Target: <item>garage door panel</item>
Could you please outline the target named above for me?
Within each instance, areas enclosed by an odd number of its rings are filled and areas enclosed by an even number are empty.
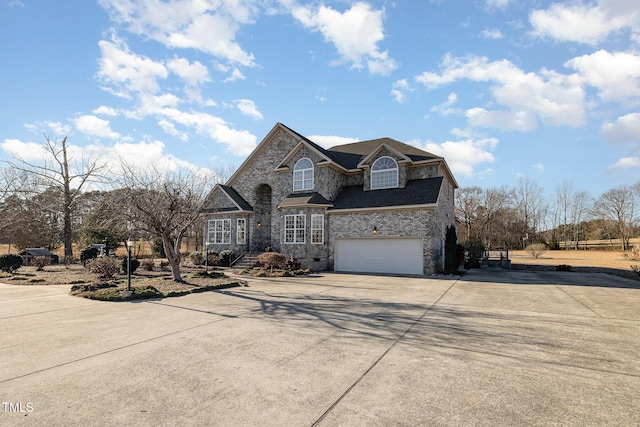
[[[404,274],[423,274],[423,251],[422,238],[378,238],[376,239],[337,239],[335,248],[335,271]]]

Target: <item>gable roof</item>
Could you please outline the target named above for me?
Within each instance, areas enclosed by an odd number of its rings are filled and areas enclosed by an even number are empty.
[[[236,190],[229,186],[224,185],[220,184],[217,184],[211,192],[211,195],[215,194],[215,192],[220,191],[234,204],[234,207],[218,208],[217,209],[207,208],[202,209],[202,212],[212,213],[215,212],[253,212],[253,207],[245,200],[239,194]]]
[[[444,158],[399,141],[387,137],[335,146],[328,149],[324,148],[283,124],[278,122],[228,180],[226,184],[230,186],[243,169],[255,159],[278,131],[283,130],[297,138],[299,142],[293,150],[283,154],[283,159],[274,170],[282,170],[283,165],[291,156],[294,152],[300,149],[301,145],[306,145],[325,160],[318,163],[318,166],[331,166],[340,169],[344,172],[351,173],[361,172],[362,168],[361,162],[385,147],[402,155],[400,157],[408,158],[413,164],[437,163],[442,165],[445,172],[455,188],[459,187]]]
[[[344,187],[333,203],[333,207],[327,211],[346,210],[373,209],[385,209],[430,205],[436,205],[444,177],[430,178],[414,180],[410,180],[404,188],[394,188],[368,191],[364,191],[363,185],[357,185]]]
[[[329,148],[329,151],[336,152],[354,154],[358,154],[362,156],[367,156],[378,149],[383,144],[395,151],[408,157],[414,161],[439,159],[443,158],[417,148],[408,144],[387,137],[376,139],[340,145]]]

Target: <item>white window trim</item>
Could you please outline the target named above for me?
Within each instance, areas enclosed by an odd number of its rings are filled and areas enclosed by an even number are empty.
[[[238,220],[237,218],[236,239],[236,243],[239,244],[245,244],[246,242],[246,227],[247,221],[243,218],[239,218]],[[242,239],[240,238],[242,235]],[[242,228],[241,226],[242,223]]]
[[[231,219],[217,219],[213,220],[208,220],[208,244],[231,244]],[[218,231],[218,224],[222,224],[221,225],[222,230]]]
[[[371,167],[370,176],[370,187],[372,190],[393,188],[397,188],[399,185],[399,170],[397,161],[391,157],[387,156],[383,156],[375,160]],[[395,172],[396,181],[396,185],[386,186],[374,186],[374,174],[390,173],[388,172]],[[383,159],[388,159],[392,160],[395,164],[395,168],[385,169],[378,171],[374,170],[374,165]]]
[[[311,228],[310,232],[311,236],[311,244],[324,244],[324,215],[320,214],[311,214]],[[318,231],[321,233],[321,241],[315,241],[315,232]]]
[[[314,166],[312,161],[305,157],[298,160],[294,166],[293,175],[293,191],[299,191],[312,190],[314,187]],[[302,160],[308,160],[311,164],[311,168],[298,169],[298,165]],[[301,174],[301,178],[296,178],[296,174]],[[305,178],[305,177],[309,171],[311,176]],[[296,184],[299,184],[299,188],[296,188]]]
[[[294,214],[292,215],[285,215],[284,218],[284,240],[283,238],[285,244],[302,244],[306,243],[306,214]],[[293,228],[287,228],[288,218],[292,218],[293,224]],[[293,239],[292,241],[289,241],[288,236],[288,231],[292,231]]]

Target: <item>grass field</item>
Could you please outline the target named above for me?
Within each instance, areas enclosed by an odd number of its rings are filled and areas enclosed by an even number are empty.
[[[512,264],[554,265],[569,265],[573,267],[601,267],[631,270],[631,265],[636,265],[640,266],[640,260],[635,260],[631,259],[631,252],[611,251],[581,250],[558,250],[546,252],[536,259],[527,252],[523,251],[510,251],[509,254]]]

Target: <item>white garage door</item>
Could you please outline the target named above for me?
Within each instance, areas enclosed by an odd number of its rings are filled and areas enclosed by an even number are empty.
[[[363,239],[336,239],[335,248],[335,271],[404,274],[423,274],[423,251],[422,238],[365,238]]]

